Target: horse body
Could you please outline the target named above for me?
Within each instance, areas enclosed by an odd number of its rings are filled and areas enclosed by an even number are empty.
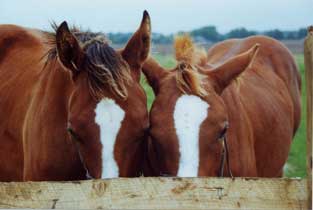
[[[223,62],[228,58],[239,54],[247,50],[256,43],[259,43],[261,47],[251,67],[247,70],[223,92],[222,96],[228,111],[230,127],[229,132],[229,145],[232,164],[232,169],[234,173],[246,176],[258,176],[273,177],[282,175],[282,167],[287,160],[292,138],[300,123],[300,91],[301,83],[298,71],[293,58],[287,49],[278,42],[272,39],[265,37],[258,36],[240,40],[230,40],[212,47],[208,53],[208,63],[212,65]]]
[[[183,50],[182,59],[178,59],[177,67],[167,72],[152,59],[148,60],[142,69],[145,74],[156,95],[150,114],[150,127],[149,157],[146,167],[146,175],[158,175],[162,174],[185,176],[218,176],[221,164],[222,150],[223,146],[216,140],[223,136],[227,136],[231,172],[236,176],[281,177],[283,168],[287,159],[293,137],[300,123],[300,93],[301,83],[299,73],[291,53],[279,42],[270,38],[261,36],[255,36],[244,39],[236,39],[224,41],[213,46],[204,57],[195,61],[194,57],[198,53],[191,47],[192,43],[184,41],[181,45],[175,43],[176,49],[176,57],[181,56],[179,50]],[[201,108],[197,103],[193,103],[194,99],[184,100],[186,111],[180,111],[181,116],[177,118],[177,111],[180,99],[187,96],[193,96],[207,104],[207,109],[202,111],[206,116],[198,128],[190,132],[199,133],[198,137],[189,135],[189,142],[184,140],[182,130],[189,130],[192,126],[189,121],[196,122],[198,113]],[[193,166],[193,172],[179,174],[180,169],[185,165],[192,164],[197,159],[198,168]],[[194,154],[187,162],[184,158],[185,149]],[[178,125],[176,118],[185,122],[181,129]],[[204,90],[205,94],[201,94],[201,85]],[[191,74],[198,75],[198,82],[196,77]],[[197,144],[191,142],[196,140]]]
[[[0,149],[1,159],[1,173],[0,173],[4,180],[17,179],[21,180],[23,177],[23,142],[21,141],[23,134],[23,127],[26,116],[27,109],[30,103],[32,90],[35,86],[33,81],[38,80],[39,76],[38,67],[32,64],[38,64],[40,53],[44,51],[37,38],[25,29],[16,26],[8,25],[4,25],[0,27],[1,39],[0,43],[1,49],[1,65],[0,63],[1,84],[2,84],[0,89],[1,101],[0,111],[2,120],[1,121],[1,145]],[[39,53],[34,56],[29,54],[29,49]],[[17,60],[22,61],[12,67],[12,65]]]
[[[139,176],[141,172],[143,148],[143,140],[148,123],[148,116],[146,104],[146,96],[137,79],[140,69],[140,64],[145,58],[144,52],[139,55],[143,56],[137,60],[136,56],[131,55],[141,48],[133,49],[130,45],[123,50],[115,52],[104,42],[98,40],[99,36],[81,33],[74,35],[64,23],[58,29],[56,37],[46,32],[9,25],[0,25],[0,113],[1,119],[0,126],[0,181],[45,180],[72,180],[85,179],[90,175],[95,178],[101,178],[124,176]],[[98,101],[93,94],[100,90],[90,89],[91,78],[99,65],[100,70],[110,71],[116,81],[129,68],[131,83],[116,83],[120,88],[123,84],[127,90],[128,97],[117,97],[109,82],[102,85],[99,80],[104,74],[98,74],[96,87],[101,88],[101,96]],[[149,41],[149,31],[145,30],[145,24],[149,17],[145,11],[141,27],[128,43],[133,46],[135,41],[144,48]],[[84,58],[84,62],[99,59],[100,64],[93,63],[91,73],[86,70],[88,65],[78,60],[74,60],[75,52],[82,56],[88,56],[88,53],[93,53],[91,58]],[[58,58],[45,60],[45,56],[54,44],[56,38]],[[85,42],[85,38],[87,41],[84,48],[78,49],[72,46],[82,46]],[[65,50],[73,50],[73,55],[67,60],[69,53]],[[120,68],[119,75],[114,75],[115,68]],[[115,119],[117,113],[123,113],[120,119]],[[115,171],[109,167],[113,164],[117,165]],[[149,46],[143,50],[148,54]],[[73,65],[76,69],[72,69],[68,64]],[[135,63],[139,68],[131,66]],[[89,37],[96,36],[95,40]],[[113,126],[115,133],[111,132]],[[144,44],[138,43],[145,40]]]

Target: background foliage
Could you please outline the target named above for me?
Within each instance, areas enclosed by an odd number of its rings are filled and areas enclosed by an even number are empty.
[[[289,31],[284,31],[277,29],[270,30],[266,31],[259,31],[249,30],[243,27],[234,29],[224,34],[218,32],[216,26],[206,26],[186,32],[182,31],[177,33],[189,33],[193,37],[195,41],[200,42],[213,42],[221,41],[226,39],[235,38],[242,38],[253,35],[266,35],[279,40],[297,40],[302,39],[306,36],[307,30],[304,28],[300,28],[299,30]],[[131,37],[132,33],[108,33],[109,39],[115,44],[122,44],[126,43],[129,38]],[[158,44],[172,44],[174,34],[166,35],[159,33],[153,33],[152,39],[153,43]]]

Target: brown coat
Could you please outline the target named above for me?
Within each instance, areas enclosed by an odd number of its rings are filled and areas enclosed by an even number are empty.
[[[224,130],[225,121],[229,123],[229,128],[227,132],[231,170],[235,176],[277,177],[282,175],[283,167],[287,159],[293,137],[300,123],[301,102],[300,98],[301,82],[299,73],[293,57],[289,50],[279,42],[268,37],[260,36],[254,36],[244,39],[232,39],[218,43],[209,49],[207,55],[201,55],[198,50],[193,48],[189,41],[175,43],[178,66],[170,71],[166,71],[151,58],[144,64],[143,71],[157,96],[153,104],[150,115],[150,136],[146,174],[151,175],[167,174],[173,176],[177,174],[180,154],[178,148],[178,139],[173,120],[173,114],[176,101],[184,93],[198,96],[210,105],[208,116],[201,125],[199,137],[199,165],[198,176],[217,176],[221,158],[222,144],[216,140]]]

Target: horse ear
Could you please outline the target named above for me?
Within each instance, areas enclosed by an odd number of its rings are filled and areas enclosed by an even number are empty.
[[[140,27],[139,28],[130,39],[126,45],[126,46],[122,52],[123,57],[134,70],[136,70],[137,76],[139,80],[140,74],[140,69],[142,65],[147,58],[149,54],[150,49],[151,33],[151,26],[150,19],[149,15],[147,11],[144,11],[143,16]]]
[[[244,71],[250,67],[251,67],[253,61],[257,54],[259,48],[259,44],[255,44],[255,45],[245,52],[233,57],[229,59],[219,66],[215,68],[207,73],[210,79],[211,78],[212,78],[214,83],[215,89],[218,94],[221,94],[226,87]]]
[[[159,92],[160,84],[163,78],[165,78],[168,73],[168,71],[161,67],[153,58],[149,57],[143,65],[142,68],[142,70],[149,84],[152,88],[154,92],[154,93],[156,96]]]
[[[73,72],[73,76],[79,72],[79,68],[82,62],[84,54],[83,50],[80,46],[78,41],[75,37],[70,31],[69,29],[66,21],[65,21],[57,28],[56,33],[56,39],[57,51],[59,59],[64,66],[69,69]]]

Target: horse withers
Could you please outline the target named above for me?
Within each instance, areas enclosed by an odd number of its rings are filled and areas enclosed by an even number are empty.
[[[227,176],[278,177],[282,176],[283,168],[288,156],[293,137],[299,125],[300,119],[300,98],[301,80],[293,57],[287,48],[277,41],[268,37],[260,36],[254,36],[243,39],[233,39],[224,41],[213,46],[207,52],[195,47],[188,35],[176,38],[175,45],[177,65],[174,69],[166,70],[150,57],[143,67],[143,71],[156,96],[151,109],[150,120],[149,142],[147,146],[148,154],[145,166],[145,174],[149,176],[176,176],[185,177],[208,176]]]
[[[70,180],[85,179],[89,177],[97,178],[126,177],[140,176],[142,166],[145,134],[148,126],[148,115],[145,92],[139,83],[141,67],[148,56],[150,47],[151,32],[150,19],[148,14],[145,10],[140,27],[131,38],[123,49],[115,51],[110,45],[104,35],[100,33],[84,32],[74,28],[70,30],[66,22],[55,28],[56,33],[51,33],[9,25],[0,26],[0,135],[0,181],[43,180]]]

